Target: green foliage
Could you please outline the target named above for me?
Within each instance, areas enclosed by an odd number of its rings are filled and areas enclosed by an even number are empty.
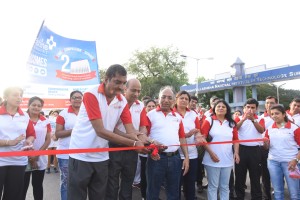
[[[178,50],[171,47],[163,48],[151,47],[150,49],[143,51],[139,51],[137,50],[127,64],[125,65],[129,74],[136,75],[137,79],[139,79],[142,85],[142,89],[141,96],[145,96],[145,95],[153,97],[158,95],[160,88],[167,85],[173,86],[177,92],[181,86],[188,83],[188,74],[184,71],[185,61],[180,58]]]

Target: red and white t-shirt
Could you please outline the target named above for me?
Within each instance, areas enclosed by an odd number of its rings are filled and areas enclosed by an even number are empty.
[[[229,122],[225,119],[222,123],[214,114],[214,116],[206,118],[206,119],[203,124],[201,130],[203,135],[207,138],[208,134],[212,137],[212,142],[231,141],[237,140],[239,139],[237,130],[236,126],[232,125],[232,129],[229,125]],[[213,162],[210,156],[207,151],[205,153],[202,164],[215,167],[229,167],[233,166],[234,163],[232,147],[232,144],[228,143],[229,144],[211,144],[209,145],[212,151],[217,155],[220,160],[219,162]],[[212,120],[214,119],[213,124],[211,128]]]
[[[3,106],[1,107],[0,108],[0,140],[13,140],[23,134],[26,134],[26,138],[30,136],[34,136],[35,138],[35,132],[34,127],[32,122],[29,118],[28,114],[23,112],[20,108],[18,108],[18,112],[13,116],[12,116],[7,112],[5,107]],[[27,156],[14,156],[10,157],[0,157],[0,166],[7,166],[12,165],[23,166],[27,165],[28,161],[28,160]],[[3,152],[21,151],[21,149],[24,145],[24,140],[14,146],[4,146],[0,147],[0,151]]]
[[[167,114],[166,114],[160,110],[160,107],[157,107],[157,109],[154,109],[147,113],[148,123],[148,127],[149,137],[169,147],[164,151],[167,152],[174,152],[178,150],[179,146],[169,146],[170,145],[179,145],[180,143],[179,138],[185,138],[184,127],[183,128],[182,117],[177,113],[176,113],[172,110]]]
[[[290,111],[288,109],[286,112],[288,119],[292,121],[294,123],[299,127],[300,127],[300,114],[298,113],[294,115],[291,115]]]
[[[270,143],[268,159],[280,162],[288,162],[295,158],[298,153],[298,149],[300,144],[300,128],[290,122],[287,122],[284,127],[278,128],[275,122],[271,127],[270,126],[267,130],[265,136],[270,139]]]
[[[258,139],[262,139],[262,134],[258,132],[253,123],[251,120],[247,119],[248,120],[245,120],[240,128],[239,127],[238,134],[238,138],[241,140]],[[262,142],[243,142],[245,143],[240,143],[241,145],[248,146],[257,146],[257,145],[261,146],[262,144]],[[263,118],[259,116],[255,115],[254,116],[254,117],[258,122],[261,126],[265,127],[265,122]],[[238,123],[242,118],[242,116],[238,116],[240,117],[235,118],[236,123]]]
[[[123,95],[118,95],[110,102],[108,102],[104,92],[104,85],[103,83],[96,87],[92,88],[84,93],[83,100],[77,118],[77,122],[74,127],[72,131],[70,145],[69,149],[84,148],[108,148],[108,141],[98,136],[95,131],[91,123],[91,120],[102,119],[104,128],[110,131],[113,131],[119,119],[121,119],[124,124],[132,123],[131,116],[127,103],[127,101]],[[100,152],[98,153],[90,153],[70,154],[70,157],[83,161],[90,162],[99,162],[104,161],[109,159],[109,155],[108,152]]]
[[[182,122],[184,127],[184,131],[186,135],[190,130],[197,128],[195,129],[198,129],[200,133],[200,122],[197,113],[191,110],[187,109],[185,115],[183,116],[178,113],[175,107],[174,110],[174,111],[179,114],[182,118]],[[188,151],[189,157],[190,159],[194,159],[198,158],[198,153],[196,145],[192,145],[194,146],[188,146]],[[195,138],[193,134],[191,137],[186,138],[187,145],[188,144],[195,144]],[[179,152],[182,159],[184,159],[185,158],[181,148],[179,148]]]
[[[69,106],[69,107],[64,109],[61,111],[56,119],[56,123],[61,125],[64,126],[64,130],[70,130],[74,127],[76,122],[77,116],[72,107],[73,106]],[[58,140],[57,150],[65,149],[69,149],[69,147],[71,136],[67,136],[69,137],[59,138]],[[69,155],[67,154],[59,154],[58,153],[57,158],[64,159],[69,159]]]
[[[33,123],[36,135],[36,138],[33,144],[34,148],[34,150],[38,150],[44,145],[47,134],[49,134],[49,138],[51,134],[51,126],[49,120],[47,119],[42,115],[40,115],[39,120],[36,122],[31,122]],[[47,166],[48,158],[48,156],[46,155],[40,155],[38,161],[37,160],[38,170],[45,170]]]

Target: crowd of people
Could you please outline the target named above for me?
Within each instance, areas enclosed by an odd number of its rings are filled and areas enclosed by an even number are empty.
[[[4,92],[0,110],[0,152],[30,150],[104,148],[135,147],[134,150],[69,154],[61,154],[53,157],[44,155],[28,157],[24,156],[0,157],[0,184],[2,199],[9,200],[25,199],[31,177],[34,200],[43,200],[43,182],[45,173],[50,173],[50,163],[54,163],[54,171],[60,173],[60,200],[102,200],[132,200],[133,186],[139,185],[142,199],[158,200],[163,186],[168,200],[196,199],[196,185],[200,194],[207,186],[207,200],[245,199],[245,185],[248,172],[250,180],[251,199],[256,200],[268,199],[283,200],[285,183],[289,192],[289,198],[293,200],[300,199],[300,150],[300,98],[295,98],[291,101],[289,110],[278,104],[276,97],[268,96],[265,101],[265,113],[258,115],[258,100],[251,98],[246,100],[242,110],[232,111],[227,101],[214,96],[210,100],[210,109],[206,111],[202,109],[198,98],[185,91],[175,92],[171,86],[161,88],[157,99],[146,96],[139,100],[142,86],[138,79],[127,80],[127,72],[122,65],[113,65],[108,68],[101,84],[92,88],[85,92],[73,91],[70,95],[70,106],[59,112],[54,110],[47,117],[42,114],[44,100],[36,96],[29,99],[27,111],[20,110],[23,93],[23,89],[16,87],[9,87]],[[208,186],[203,183],[203,178],[206,174]]]

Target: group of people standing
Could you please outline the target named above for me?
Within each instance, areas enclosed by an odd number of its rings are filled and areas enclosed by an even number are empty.
[[[62,200],[83,200],[87,199],[126,200],[132,199],[132,186],[140,158],[141,194],[143,199],[158,200],[161,186],[165,187],[167,200],[180,200],[182,192],[186,200],[194,200],[196,196],[195,185],[198,180],[200,164],[204,166],[208,182],[207,199],[212,200],[226,200],[231,198],[233,188],[237,199],[245,199],[245,184],[248,171],[250,177],[251,199],[262,199],[263,195],[260,184],[261,175],[263,182],[264,194],[271,196],[270,179],[274,190],[274,199],[284,199],[284,178],[288,186],[290,199],[300,199],[299,179],[296,179],[300,156],[299,150],[300,140],[300,99],[296,98],[291,102],[290,110],[286,112],[282,106],[278,105],[276,97],[266,97],[266,111],[262,116],[257,115],[258,101],[252,98],[248,99],[243,106],[243,112],[233,116],[229,104],[225,101],[216,97],[211,98],[211,109],[202,115],[195,107],[199,100],[185,91],[174,92],[173,88],[169,86],[161,88],[157,102],[151,99],[138,100],[143,85],[136,79],[127,80],[127,72],[122,65],[112,65],[107,69],[104,80],[100,85],[90,89],[83,94],[79,91],[73,91],[70,95],[70,106],[61,111],[56,119],[55,135],[58,140],[57,149],[66,149],[136,147],[136,150],[84,153],[65,155],[57,155],[60,174],[60,191]],[[5,100],[0,108],[0,148],[2,152],[28,149],[41,150],[47,149],[51,140],[51,131],[50,121],[40,113],[45,102],[39,97],[33,97],[29,100],[27,112],[22,111],[19,106],[22,100],[23,89],[11,87],[5,90],[4,95]],[[43,199],[43,190],[42,185],[47,164],[47,156],[22,156],[20,157],[0,157],[0,186],[3,199],[25,199],[30,176],[32,177],[34,199]],[[234,170],[235,178],[234,187],[228,187]],[[238,140],[252,140],[247,142],[237,143]],[[200,156],[199,149],[203,149],[205,153]],[[263,136],[269,139],[262,142]]]

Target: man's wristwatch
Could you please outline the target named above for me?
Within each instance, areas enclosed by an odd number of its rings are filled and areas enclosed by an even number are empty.
[[[253,123],[258,122],[258,121],[259,120],[256,119],[252,120]]]
[[[296,158],[293,159],[297,161],[295,162],[299,163],[300,160],[296,157]]]

